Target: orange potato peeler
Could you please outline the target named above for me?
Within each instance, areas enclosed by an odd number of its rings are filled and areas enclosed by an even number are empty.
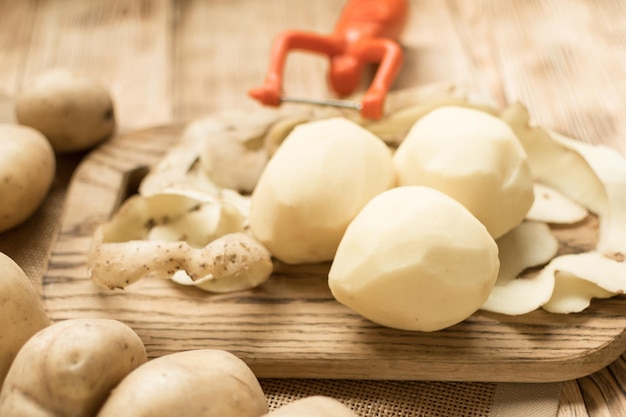
[[[285,31],[276,37],[272,46],[268,71],[263,85],[249,91],[249,95],[264,105],[277,107],[284,102],[293,102],[326,105],[352,108],[359,111],[362,117],[370,119],[378,119],[382,117],[386,95],[401,67],[403,60],[403,54],[398,39],[406,23],[408,12],[408,4],[406,0],[348,0],[341,13],[332,33],[326,34],[295,30]],[[354,92],[358,88],[364,67],[368,64],[378,64],[378,68],[370,85],[359,103],[339,99],[317,100],[282,96],[283,72],[287,55],[290,50],[300,50],[325,55],[329,58],[328,82],[331,89],[340,97],[344,97]]]

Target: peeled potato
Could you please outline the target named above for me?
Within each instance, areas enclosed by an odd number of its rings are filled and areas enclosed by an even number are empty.
[[[499,265],[497,245],[484,226],[462,205],[450,197],[432,188],[417,186],[405,186],[389,190],[372,199],[350,224],[340,244],[329,272],[329,285],[335,299],[368,319],[384,326],[406,330],[435,331],[455,324],[469,317],[484,303],[493,287],[498,273]]]
[[[154,359],[138,368],[130,374],[118,385],[99,412],[98,417],[117,417],[127,415],[138,417],[169,417],[174,416],[219,417],[229,416],[246,417],[260,417],[268,412],[268,404],[258,381],[250,369],[241,359],[226,351],[209,349],[201,349],[174,353]]]
[[[298,125],[282,144],[266,167],[252,195],[250,214],[250,225],[253,235],[279,260],[291,264],[327,261],[333,258],[338,245],[348,224],[371,198],[393,186],[396,182],[390,149],[377,137],[355,123],[339,117]]]
[[[437,108],[416,122],[396,151],[394,159],[400,185],[421,185],[435,188],[451,196],[461,203],[484,224],[495,239],[501,236],[522,222],[533,202],[533,182],[525,152],[512,129],[504,122],[496,117],[478,110],[453,106]]]

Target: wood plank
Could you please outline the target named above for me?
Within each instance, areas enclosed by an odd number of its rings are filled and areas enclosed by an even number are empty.
[[[342,4],[334,0],[324,0],[306,3],[306,7],[302,7],[302,3],[277,0],[256,1],[236,0],[227,2],[196,0],[176,1],[176,13],[174,47],[174,60],[176,67],[174,76],[176,120],[185,121],[219,110],[258,107],[257,103],[247,97],[247,90],[260,84],[264,79],[272,38],[281,31],[289,29],[304,29],[321,32],[331,32],[334,22],[328,20],[327,16],[338,14]],[[289,57],[285,75],[285,88],[295,95],[316,96],[327,90],[324,75],[326,61],[320,57],[299,53]]]
[[[494,52],[503,82],[506,100],[510,102],[519,100],[527,104],[534,119],[540,123],[586,142],[596,144],[601,143],[614,147],[626,155],[626,142],[622,139],[626,128],[626,121],[623,116],[625,109],[626,83],[615,81],[626,78],[626,58],[622,52],[626,46],[626,4],[619,0],[604,1],[601,8],[592,2],[581,0],[564,1],[544,0],[503,2],[491,0],[486,3],[485,11],[491,16]]]
[[[581,393],[580,389],[576,380],[571,380],[563,382],[559,402],[557,417],[589,417]]]
[[[2,51],[2,65],[0,65],[0,93],[12,97],[18,90],[21,84],[26,55],[30,46],[31,35],[33,28],[34,19],[37,8],[37,0],[26,0],[17,2],[13,0],[0,0],[0,44],[0,51]]]
[[[454,23],[455,30],[469,64],[468,72],[472,80],[471,84],[476,94],[491,101],[502,108],[507,103],[504,91],[503,80],[496,51],[494,47],[493,15],[489,13],[488,3],[484,1],[469,2],[461,0],[448,0],[447,4],[450,15]]]
[[[44,280],[43,290],[47,309],[52,320],[92,316],[115,318],[128,323],[142,338],[151,357],[182,350],[204,347],[217,347],[230,350],[245,360],[260,378],[273,377],[437,380],[456,381],[550,382],[575,378],[593,373],[616,359],[626,348],[626,318],[623,314],[624,296],[595,301],[590,308],[579,314],[559,315],[539,311],[515,317],[479,312],[463,323],[438,332],[429,333],[397,331],[372,324],[335,301],[327,286],[327,264],[298,266],[279,265],[268,282],[253,290],[229,294],[209,294],[190,288],[182,288],[168,281],[144,279],[120,291],[101,290],[89,280],[86,267],[87,253],[95,227],[113,213],[125,180],[136,168],[155,163],[179,137],[177,128],[160,128],[120,136],[94,152],[81,164],[70,187],[60,236]],[[583,228],[579,229],[580,243],[584,247],[593,228]],[[576,242],[568,241],[569,251]]]
[[[470,62],[457,32],[456,23],[445,2],[437,0],[410,1],[410,13],[406,28],[402,35],[401,42],[405,49],[405,63],[396,83],[396,88],[405,88],[440,82],[448,82],[463,85],[470,85],[475,86],[475,81],[472,77]]]
[[[621,416],[626,415],[626,397],[624,394],[626,386],[626,362],[623,356],[607,367],[587,377],[582,378],[578,380],[582,396],[589,411],[590,417],[611,416]]]
[[[95,1],[69,0],[63,1],[41,0],[34,24],[35,28],[28,53],[24,74],[24,82],[29,82],[40,73],[52,67],[65,67],[93,76],[110,89],[116,106],[116,117],[122,130],[169,122],[172,116],[169,86],[171,65],[169,50],[169,33],[167,29],[171,16],[169,0],[125,0]]]

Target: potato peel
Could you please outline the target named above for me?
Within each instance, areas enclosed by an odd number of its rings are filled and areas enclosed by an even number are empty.
[[[146,276],[172,279],[177,274],[185,273],[186,281],[204,290],[218,292],[234,291],[253,287],[265,281],[272,272],[272,264],[269,252],[258,242],[245,233],[249,211],[249,199],[231,190],[224,190],[218,195],[206,194],[196,190],[170,189],[147,197],[136,195],[128,199],[109,222],[103,223],[96,231],[88,262],[90,276],[98,285],[108,288],[123,288]]]
[[[184,241],[168,242],[157,242],[141,240],[98,244],[90,254],[90,278],[99,285],[107,289],[124,288],[146,276],[169,279],[178,271],[185,271],[192,281],[198,280],[210,276],[220,281],[216,288],[246,289],[264,282],[271,274],[273,267],[269,252],[249,235],[242,233],[234,233],[220,237],[202,248],[193,248]],[[232,281],[225,283],[226,278]],[[244,280],[238,280],[242,275]],[[200,287],[206,289],[211,286]]]
[[[548,263],[556,254],[558,250],[558,242],[551,232],[546,224],[537,222],[524,222],[510,232],[497,240],[499,250],[500,270],[495,285],[486,302],[482,305],[481,310],[511,315],[524,314],[536,310],[549,300],[554,287],[554,276],[548,272],[542,271],[533,277],[523,278],[517,278],[526,268]]]
[[[598,215],[600,226],[600,236],[596,249],[589,252],[557,256],[532,279],[520,278],[506,281],[504,286],[496,284],[495,290],[483,308],[490,311],[519,314],[523,309],[515,309],[505,302],[514,303],[513,288],[520,296],[526,287],[536,286],[534,295],[526,292],[523,296],[545,310],[554,313],[569,313],[580,312],[588,307],[592,298],[604,298],[624,293],[626,284],[626,265],[623,260],[626,249],[626,160],[615,151],[605,146],[593,146],[532,125],[527,110],[520,103],[507,108],[501,117],[508,121],[520,139],[528,154],[533,176],[541,184],[536,186],[537,206],[532,208],[527,217],[553,223],[568,217],[570,222],[583,217],[585,208]],[[550,207],[542,200],[541,195],[550,195]],[[541,303],[551,286],[550,298]],[[566,197],[575,201],[573,205],[560,197]],[[535,240],[528,239],[527,245],[536,244]]]
[[[534,183],[534,189],[535,199],[531,207],[526,216],[527,220],[556,224],[573,224],[582,221],[589,215],[589,211],[584,207],[568,198],[558,191],[551,187],[538,183]]]
[[[600,216],[604,216],[609,208],[606,194],[603,184],[584,158],[576,151],[556,142],[546,130],[532,124],[527,109],[519,102],[505,109],[501,116],[511,127],[519,138],[527,153],[532,175],[536,181],[551,187]]]
[[[609,258],[598,252],[594,251],[585,253],[559,256],[553,259],[547,268],[555,274],[555,287],[551,299],[541,308],[554,313],[565,313],[580,312],[589,306],[591,298],[607,298],[626,292],[626,263]]]
[[[604,186],[607,197],[607,209],[601,220],[600,236],[597,249],[602,252],[623,257],[626,252],[626,158],[613,149],[600,145],[590,145],[567,137],[551,131],[552,138],[560,144],[579,153],[592,168]]]

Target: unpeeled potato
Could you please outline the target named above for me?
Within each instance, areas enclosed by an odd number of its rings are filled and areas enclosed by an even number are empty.
[[[55,154],[48,140],[39,132],[29,127],[10,124],[0,124],[0,233],[16,227],[29,219],[42,204],[52,185],[55,176],[56,164]]]
[[[326,396],[317,395],[298,399],[262,417],[356,417],[356,414],[346,406],[337,400]]]
[[[0,387],[2,387],[6,375],[19,350],[30,337],[50,324],[49,320],[40,297],[35,287],[20,267],[7,255],[0,253]]]
[[[219,417],[231,416],[244,417],[259,417],[268,412],[268,404],[260,385],[253,373],[241,359],[226,351],[209,349],[200,349],[174,353],[151,360],[134,371],[123,380],[106,402],[97,417],[116,417],[128,415],[135,417],[169,417],[174,416]]]
[[[69,319],[51,325],[38,332],[25,343],[16,357],[8,373],[0,394],[0,417],[93,417],[114,387],[132,370],[147,360],[146,353],[143,343],[130,327],[119,321],[107,319]]]
[[[252,195],[250,218],[250,225],[253,235],[279,260],[291,264],[328,261],[333,258],[338,245],[348,224],[371,198],[395,185],[395,174],[390,150],[382,140],[355,123],[341,118],[332,118],[304,124],[297,126],[278,149],[266,167]]]
[[[55,68],[40,74],[32,83],[27,85],[16,97],[16,116],[19,123],[37,129],[47,137],[57,153],[75,152],[90,149],[111,136],[116,129],[116,122],[113,101],[107,89],[92,77],[62,68]]]

